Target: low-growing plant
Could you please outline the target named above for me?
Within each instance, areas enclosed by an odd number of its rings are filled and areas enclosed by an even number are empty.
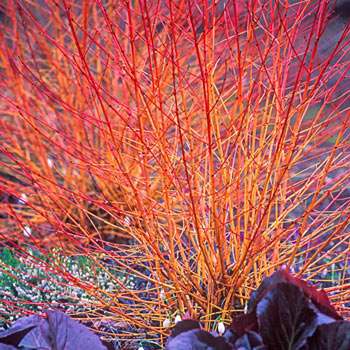
[[[332,25],[335,4],[324,0],[304,0],[297,2],[267,1],[103,1],[50,0],[42,2],[11,0],[3,5],[0,27],[0,164],[5,175],[0,178],[0,243],[31,259],[28,246],[46,257],[54,247],[69,255],[86,255],[95,270],[107,275],[111,290],[96,281],[88,282],[57,262],[48,268],[52,278],[84,290],[96,303],[94,307],[122,322],[158,335],[161,344],[167,331],[162,322],[188,312],[194,317],[201,317],[209,328],[218,318],[230,321],[232,310],[243,309],[251,293],[265,277],[284,265],[313,283],[325,283],[338,310],[345,314],[348,307],[349,263],[349,95],[344,87],[349,83],[349,26],[344,25],[330,41],[328,28]],[[41,258],[35,261],[36,267],[47,263]],[[13,308],[15,315],[28,311]]]
[[[64,273],[57,275],[57,268],[62,268],[70,271],[71,276],[103,290],[108,291],[113,291],[114,285],[108,281],[109,277],[103,270],[96,266],[88,256],[68,256],[56,249],[51,251],[46,257],[39,252],[29,249],[21,253],[13,251],[8,248],[4,248],[0,253],[0,287],[2,298],[2,303],[0,307],[0,329],[6,327],[5,321],[9,324],[16,319],[16,311],[23,313],[32,314],[47,308],[51,308],[67,310],[79,314],[87,314],[92,308],[93,312],[98,304],[98,300],[85,290],[65,277]],[[121,274],[119,278],[124,278]]]

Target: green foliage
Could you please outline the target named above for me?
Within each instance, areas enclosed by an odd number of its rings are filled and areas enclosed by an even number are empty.
[[[76,278],[93,284],[106,291],[112,290],[114,286],[109,280],[107,275],[103,269],[96,267],[90,257],[86,256],[70,256],[62,254],[58,249],[54,250],[46,256],[39,252],[32,249],[25,250],[28,256],[25,260],[22,255],[8,248],[4,248],[0,253],[0,315],[1,319],[0,324],[0,329],[5,327],[5,322],[10,322],[17,318],[17,314],[20,309],[16,306],[20,301],[21,308],[26,310],[30,313],[40,311],[45,307],[64,309],[69,311],[80,312],[86,310],[89,304],[96,302],[97,300],[83,289],[71,283],[68,277],[63,274],[59,275],[55,275],[50,272],[50,269],[54,269],[55,265],[63,267],[69,271],[70,275]]]

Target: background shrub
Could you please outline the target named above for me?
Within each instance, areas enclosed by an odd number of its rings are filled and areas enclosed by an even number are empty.
[[[55,247],[66,255],[85,255],[92,264],[92,269],[103,272],[111,288],[75,275],[67,259],[43,269],[90,294],[91,307],[112,313],[116,319],[164,336],[163,319],[186,311],[210,325],[219,317],[229,321],[233,310],[244,307],[252,289],[278,268],[289,267],[308,280],[325,284],[336,307],[345,314],[348,300],[349,192],[349,96],[345,88],[348,81],[349,28],[345,26],[331,39],[327,28],[335,5],[324,1],[279,2],[247,1],[230,2],[158,1],[60,1],[33,2],[13,0],[4,4],[0,35],[1,102],[0,107],[1,220],[0,231],[2,244],[25,256],[33,256],[27,248],[34,248],[44,257]],[[120,274],[138,281],[131,285],[119,279]],[[45,258],[32,259],[34,265],[41,266]]]

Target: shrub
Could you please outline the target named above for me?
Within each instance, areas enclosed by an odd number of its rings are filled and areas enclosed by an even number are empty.
[[[19,0],[12,0],[3,5],[0,59],[1,78],[0,161],[4,175],[0,180],[1,202],[1,242],[24,254],[26,247],[33,247],[45,255],[54,247],[68,254],[83,254],[89,257],[96,268],[104,270],[113,286],[112,292],[84,282],[63,266],[54,265],[51,272],[84,290],[100,302],[95,307],[113,312],[114,317],[163,336],[162,320],[188,310],[193,317],[201,317],[208,325],[219,317],[230,319],[232,309],[243,308],[252,289],[279,267],[293,268],[296,274],[316,283],[331,281],[332,302],[344,312],[348,297],[349,149],[349,97],[342,87],[348,83],[348,27],[344,27],[333,42],[326,37],[334,6],[325,1],[305,0],[291,3],[254,1],[229,2],[157,1],[94,2],[62,0],[31,3]],[[116,270],[138,279],[138,286],[125,284],[116,276]]]

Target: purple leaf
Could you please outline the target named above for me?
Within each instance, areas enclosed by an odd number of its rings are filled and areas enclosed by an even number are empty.
[[[301,289],[294,285],[289,283],[278,283],[274,288],[269,291],[261,301],[257,304],[257,315],[259,327],[259,332],[263,339],[263,341],[270,349],[289,350],[287,349],[299,350],[306,344],[307,338],[313,334],[317,326],[316,318],[316,313],[309,307],[309,303]]]
[[[32,315],[30,316],[22,317],[15,322],[12,327],[4,331],[0,332],[0,343],[9,345],[18,346],[23,338],[33,329],[39,325],[44,320],[38,315]]]
[[[21,318],[9,329],[0,333],[0,342],[4,344],[32,349],[49,350],[107,350],[98,337],[91,331],[83,325],[75,321],[61,311],[53,310],[46,310],[47,319],[35,315]]]
[[[211,350],[232,350],[232,346],[227,342],[227,339],[221,336],[216,336],[206,331],[202,330],[198,321],[190,319],[186,319],[177,323],[169,338],[167,339],[165,347],[166,350],[202,350],[206,349]]]
[[[308,341],[308,350],[324,350],[328,349],[337,350],[346,350],[350,349],[350,323],[345,321],[339,321],[331,323],[322,325],[317,327],[316,331],[312,337]]]
[[[241,337],[235,342],[235,348],[239,349],[252,350],[267,350],[267,346],[263,344],[263,341],[261,337],[258,333],[250,331],[248,331]]]
[[[291,275],[286,271],[278,271],[263,281],[257,290],[258,291],[253,292],[248,303],[248,313],[254,309],[254,308],[259,302],[266,294],[270,290],[274,288],[279,283],[284,282],[292,284],[300,288],[307,297],[311,299],[312,303],[320,310],[320,312],[336,320],[342,320],[342,317],[337,313],[335,309],[331,304],[329,300],[327,295],[324,290],[318,291],[315,287],[310,285],[305,281],[299,278],[295,277]]]
[[[1,344],[0,345],[0,350],[17,350],[19,349],[11,345]]]
[[[256,305],[253,310],[250,312],[246,314],[241,315],[234,318],[228,329],[229,330],[235,335],[240,338],[245,332],[250,331],[258,331],[258,324],[256,314]]]
[[[42,348],[50,350],[59,350],[63,349],[68,350],[81,350],[85,349],[98,350],[106,350],[99,338],[93,332],[89,330],[83,325],[75,321],[64,313],[56,310],[46,310],[47,319],[36,328],[31,331],[22,341],[19,345],[33,348],[33,345],[38,344],[37,348]]]

